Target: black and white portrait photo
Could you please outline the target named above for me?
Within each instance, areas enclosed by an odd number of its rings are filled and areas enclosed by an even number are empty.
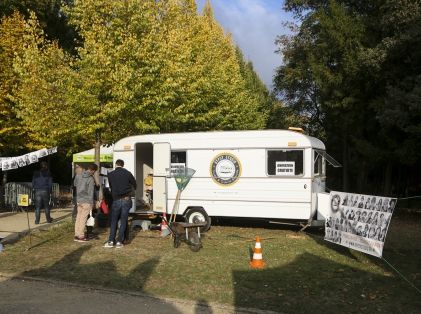
[[[36,152],[38,152],[38,158],[40,158],[44,157],[48,155],[48,153],[47,149],[42,149]]]
[[[330,213],[326,220],[326,225],[325,240],[376,256],[381,257],[385,240],[393,211],[396,205],[397,198],[384,197],[331,191],[330,198]]]
[[[32,153],[28,154],[29,156],[29,158],[31,163],[35,163],[38,162],[38,157],[36,153]]]
[[[22,156],[20,157],[17,158],[17,159],[19,167],[23,167],[26,166],[26,162],[24,157]]]
[[[9,170],[10,168],[9,161],[5,160],[2,162],[2,170],[5,171]]]

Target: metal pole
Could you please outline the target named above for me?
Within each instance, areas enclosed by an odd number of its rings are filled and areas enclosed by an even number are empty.
[[[174,205],[173,204],[173,209],[171,214],[169,222],[173,222],[173,218],[174,216],[174,220],[175,222],[175,217],[176,207],[178,210],[178,205],[181,193],[181,190],[178,190],[177,193]]]
[[[31,231],[29,219],[29,215],[28,211],[29,211],[27,207],[26,211],[27,217],[27,221],[29,233],[29,240],[30,244],[28,249],[26,250],[30,250],[32,247]]]

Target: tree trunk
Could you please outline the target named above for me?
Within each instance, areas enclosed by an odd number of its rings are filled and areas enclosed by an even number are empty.
[[[0,205],[3,209],[5,206],[5,186],[7,182],[7,171],[2,171],[3,176],[2,179],[2,183],[0,187],[0,197],[1,197],[0,201]]]
[[[103,194],[102,185],[100,181],[100,170],[101,172],[100,158],[101,138],[99,133],[98,132],[96,136],[95,147],[95,154],[94,152],[95,160],[95,164],[97,165],[98,169],[98,171],[96,172],[94,177],[96,182],[99,186],[98,196],[98,200],[102,200],[103,198]]]
[[[367,166],[365,161],[363,161],[361,162],[361,166],[358,170],[357,179],[357,192],[363,194],[364,194],[364,190],[366,186],[365,183],[366,174],[366,170]]]
[[[7,171],[3,171],[2,185],[4,188],[6,184],[8,179],[7,178]]]
[[[344,192],[348,192],[349,185],[348,184],[348,145],[345,131],[343,134],[342,141],[342,188]]]
[[[392,161],[388,159],[384,176],[384,186],[383,193],[385,196],[390,195],[391,190],[392,176]]]

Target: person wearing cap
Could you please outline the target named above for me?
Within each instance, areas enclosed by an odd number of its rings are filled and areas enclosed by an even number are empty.
[[[52,189],[52,179],[51,175],[49,171],[47,162],[43,161],[40,164],[41,167],[40,170],[34,172],[32,182],[32,189],[34,190],[35,202],[35,224],[40,224],[40,215],[41,207],[45,209],[46,222],[51,223],[53,220],[50,215],[50,200]]]

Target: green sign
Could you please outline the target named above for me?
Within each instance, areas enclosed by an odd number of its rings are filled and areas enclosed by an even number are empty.
[[[73,157],[73,162],[95,162],[94,155],[82,155],[74,154]],[[113,154],[101,154],[100,157],[100,162],[108,163],[112,163],[113,161]]]

